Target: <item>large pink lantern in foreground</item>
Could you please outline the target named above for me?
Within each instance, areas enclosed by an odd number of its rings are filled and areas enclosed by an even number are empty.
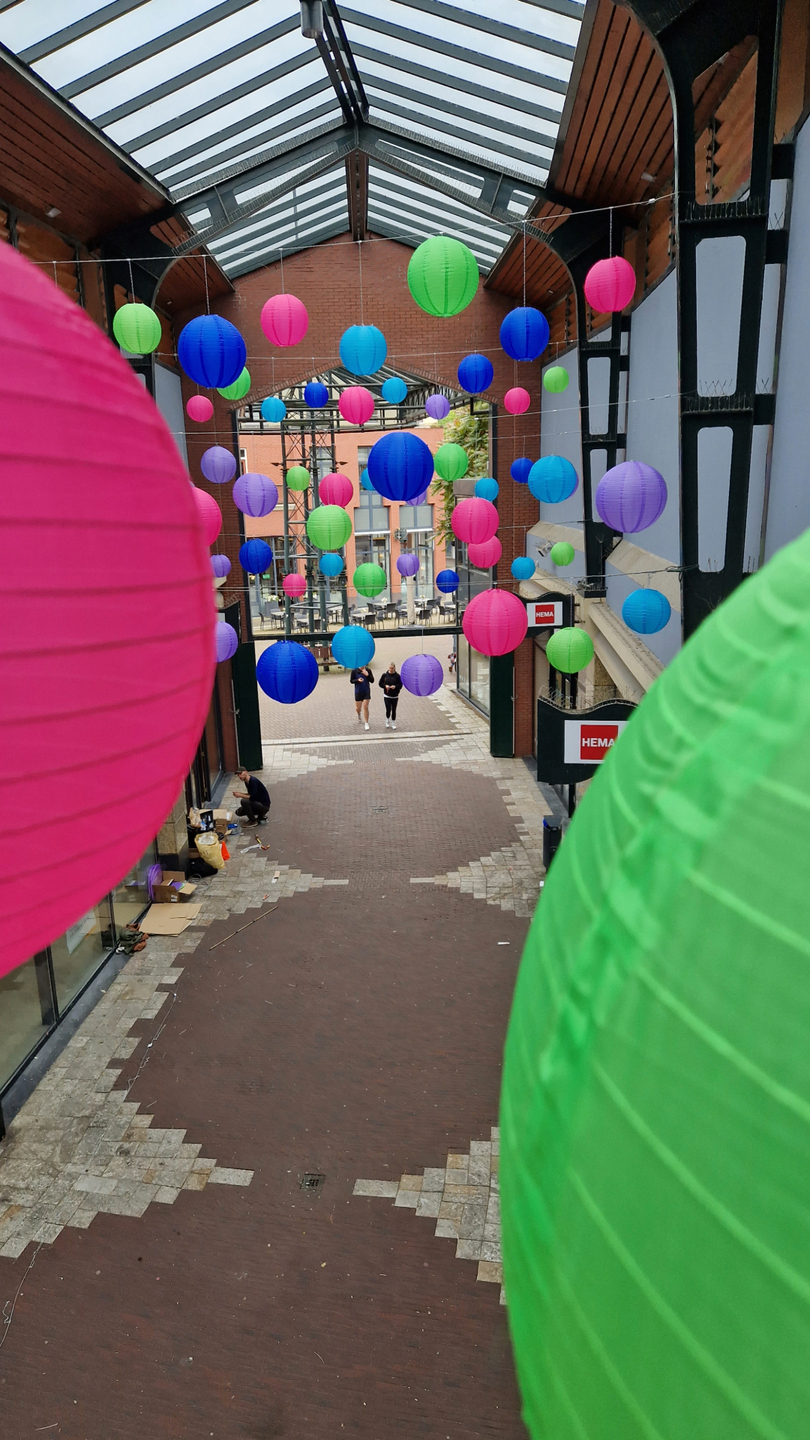
[[[463,631],[472,648],[484,655],[493,656],[505,654],[515,650],[526,636],[528,625],[526,606],[514,593],[500,589],[492,589],[478,594],[467,605],[462,621]]]
[[[4,620],[0,645],[0,777],[5,809],[14,819],[0,835],[0,975],[19,965],[77,923],[137,862],[162,826],[182,787],[207,715],[213,682],[215,613],[210,562],[187,475],[167,426],[128,365],[81,308],[9,245],[0,245],[0,450],[6,470],[0,490],[0,516],[4,545],[0,584]],[[43,884],[43,842],[54,861]],[[41,396],[47,396],[49,424],[42,426]],[[32,556],[36,556],[37,584],[31,584]]]
[[[283,293],[272,297],[265,302],[260,315],[260,322],[265,335],[272,344],[282,349],[299,344],[306,334],[308,327],[308,313],[303,303],[294,295]]]
[[[499,521],[498,512],[494,504],[480,497],[472,497],[458,502],[452,513],[451,523],[454,534],[460,541],[470,544],[481,544],[495,536]]]
[[[584,282],[585,297],[593,310],[598,314],[621,311],[628,305],[634,296],[636,285],[635,271],[628,261],[621,257],[616,256],[596,262],[588,272]]]
[[[354,493],[354,488],[350,479],[339,471],[326,475],[319,483],[318,495],[320,503],[336,505],[345,508],[350,504]]]
[[[481,544],[469,544],[468,549],[468,556],[470,563],[479,568],[489,568],[495,565],[500,561],[502,554],[502,543],[496,535]]]
[[[360,386],[347,387],[341,394],[338,403],[340,414],[351,424],[364,424],[373,414],[375,403],[374,396],[366,387]]]
[[[206,545],[211,546],[219,536],[222,527],[223,519],[221,510],[215,499],[207,492],[193,486],[191,487],[193,498],[196,503],[199,519],[202,525],[204,537]]]

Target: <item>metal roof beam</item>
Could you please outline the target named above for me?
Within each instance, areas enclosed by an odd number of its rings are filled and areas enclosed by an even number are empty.
[[[379,51],[356,41],[353,48],[357,55],[376,64],[405,73],[462,93],[469,98],[473,96],[488,103],[519,111],[536,120],[546,120],[558,127],[562,112],[540,105],[535,105],[513,94],[500,92],[474,82],[467,78],[458,77],[447,71],[440,72],[411,60],[402,59],[396,55]],[[368,74],[363,77],[366,83],[384,86],[386,81]],[[424,98],[412,88],[407,94],[420,100]],[[437,108],[442,109],[437,101]]]
[[[519,28],[439,0],[399,0],[405,8],[412,9],[447,20],[457,26],[503,39],[525,48],[529,48],[574,62],[575,46]],[[342,13],[351,23],[368,24],[368,17],[349,9],[344,4]],[[577,19],[581,19],[581,6],[572,4],[571,9],[576,12]],[[415,43],[423,43],[424,35],[414,26],[418,38]],[[479,63],[490,64],[488,60]]]
[[[281,221],[286,225],[295,223],[295,216],[288,218],[294,209],[300,218],[309,219],[308,213],[313,207],[326,203],[325,197],[339,198],[341,202],[345,203],[341,173],[337,170],[330,179],[326,179],[323,184],[315,186],[304,195],[286,197],[270,210],[261,213],[252,227],[246,220],[243,229],[236,228],[211,246],[212,252],[218,256],[226,254],[229,246],[254,240],[266,238],[266,233]]]
[[[385,133],[372,126],[363,127],[358,138],[360,147],[379,164],[435,190],[463,206],[496,220],[510,230],[523,223],[508,208],[513,192],[518,188],[531,194],[534,201],[545,195],[541,187],[523,181],[517,182],[493,167],[476,166],[471,172],[483,181],[478,197],[470,195],[436,175],[425,171],[396,155],[380,141],[386,138]],[[442,159],[442,152],[425,145],[409,142],[409,147],[420,157]]]
[[[488,113],[476,112],[442,99],[440,106],[438,101],[433,119],[435,128],[443,129],[446,114],[461,120],[481,124],[485,121],[488,128],[510,136],[516,140],[522,139],[537,144],[547,144],[552,151],[556,140],[553,135],[521,128]],[[432,102],[430,98],[392,80],[366,74],[365,83],[370,87],[382,91],[388,96],[396,96],[407,101],[417,101],[427,108]],[[430,116],[422,116],[421,112],[399,111],[408,119],[420,119],[421,123],[430,124]],[[494,149],[499,148],[497,140],[493,136],[488,147]],[[468,141],[478,141],[478,135],[467,135]],[[380,102],[375,98],[372,103],[377,106]],[[500,104],[506,103],[501,96]]]
[[[335,223],[324,227],[320,230],[309,235],[298,242],[288,245],[271,247],[263,253],[261,259],[255,258],[240,265],[229,267],[225,272],[229,278],[236,278],[273,262],[274,255],[280,255],[282,250],[285,258],[308,249],[326,239],[346,233],[346,223],[343,219],[339,224]]]
[[[420,124],[429,129],[441,128],[443,134],[465,142],[484,146],[490,151],[525,164],[527,159],[526,151],[501,143],[490,136],[486,138],[448,123],[447,119],[438,115],[432,117],[373,96],[372,101],[376,112],[380,111],[408,121],[411,126]],[[554,151],[553,141],[543,144],[529,131],[518,131],[515,138],[522,136],[547,152],[550,161]],[[390,129],[392,133],[409,133],[381,118],[380,113],[375,113],[373,123],[383,129]],[[431,144],[429,138],[411,131],[413,137],[422,143]],[[471,112],[462,112],[481,125],[482,117]],[[475,155],[464,155],[474,163],[479,163]],[[539,156],[533,161],[539,168],[543,163]],[[456,156],[465,152],[455,151]],[[488,116],[485,123],[490,123]]]
[[[115,0],[68,26],[56,31],[20,52],[19,58],[31,65],[70,44],[102,28],[112,21],[146,4],[149,0]],[[0,10],[10,8],[17,0],[8,0],[7,4],[0,5]]]
[[[368,227],[369,167],[369,160],[367,155],[359,151],[355,151],[346,158],[346,184],[349,213],[349,224],[352,238],[358,241],[365,239]]]

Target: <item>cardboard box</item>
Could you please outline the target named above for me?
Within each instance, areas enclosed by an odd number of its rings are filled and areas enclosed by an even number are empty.
[[[188,901],[195,891],[196,886],[187,880],[183,872],[162,871],[160,882],[154,885],[154,903],[171,903],[175,904]]]

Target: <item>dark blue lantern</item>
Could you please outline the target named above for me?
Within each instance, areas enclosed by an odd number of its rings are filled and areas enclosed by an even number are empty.
[[[550,332],[548,323],[544,315],[537,308],[524,306],[516,308],[507,314],[500,327],[500,343],[506,354],[515,361],[530,361],[535,359],[541,354],[548,344]]]
[[[326,552],[321,555],[319,559],[319,568],[321,573],[330,577],[339,575],[343,569],[344,563],[343,557],[339,553]]]
[[[374,487],[369,476],[368,468],[364,468],[360,476],[360,484],[363,489],[369,491],[374,491]]]
[[[669,621],[671,614],[671,606],[666,596],[661,592],[655,589],[642,588],[632,592],[625,600],[622,607],[622,618],[629,629],[640,634],[653,634],[663,629]]]
[[[273,552],[270,546],[263,540],[259,538],[248,539],[239,549],[239,560],[244,570],[251,574],[259,574],[264,572],[270,567],[273,557]]]
[[[533,462],[528,457],[520,457],[512,462],[510,469],[510,475],[516,483],[523,484],[527,483]]]
[[[304,393],[304,399],[306,404],[312,408],[321,408],[329,401],[329,392],[327,386],[320,382],[310,382],[305,386]]]
[[[576,490],[578,483],[577,473],[570,461],[560,456],[548,456],[540,459],[532,466],[528,482],[531,493],[541,502],[557,504],[570,497]]]
[[[259,658],[256,668],[257,681],[262,690],[271,698],[283,704],[294,704],[306,698],[314,689],[318,679],[318,665],[312,653],[302,645],[292,641],[280,641],[268,647]]]
[[[395,376],[386,380],[381,387],[381,393],[383,398],[387,403],[394,404],[400,404],[407,397],[407,385],[401,377]]]
[[[438,589],[443,593],[453,593],[458,589],[460,581],[459,576],[453,569],[445,569],[438,573],[435,583]]]
[[[471,394],[478,394],[487,390],[493,381],[494,372],[492,364],[486,356],[476,353],[464,358],[458,366],[458,379],[462,389]]]
[[[387,355],[387,345],[384,335],[377,327],[370,325],[353,325],[346,330],[341,338],[339,349],[340,357],[343,364],[352,374],[362,376],[374,375],[385,362]]]
[[[268,397],[262,402],[261,409],[261,415],[264,420],[273,423],[277,423],[283,420],[286,415],[286,405],[279,397]]]
[[[178,358],[183,369],[194,382],[206,388],[225,388],[233,383],[241,374],[246,362],[246,345],[240,333],[230,322],[215,314],[197,316],[182,329],[178,341]]]
[[[371,449],[368,460],[368,474],[375,490],[389,500],[408,503],[423,492],[431,482],[433,474],[433,455],[426,443],[414,434],[406,431],[391,431],[380,439]]]

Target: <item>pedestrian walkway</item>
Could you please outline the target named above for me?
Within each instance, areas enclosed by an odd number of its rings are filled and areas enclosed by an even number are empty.
[[[287,735],[265,747],[264,777],[273,800],[268,827],[242,832],[226,870],[202,884],[200,920],[179,939],[154,939],[127,963],[13,1122],[0,1151],[0,1279],[3,1433],[14,1439],[49,1428],[74,1440],[269,1437],[518,1437],[523,1436],[500,1289],[496,1127],[502,1041],[527,919],[542,881],[540,832],[546,807],[523,761],[491,758],[486,723],[448,688],[426,701],[418,732],[342,738],[326,687],[321,711],[311,710],[313,737]]]

